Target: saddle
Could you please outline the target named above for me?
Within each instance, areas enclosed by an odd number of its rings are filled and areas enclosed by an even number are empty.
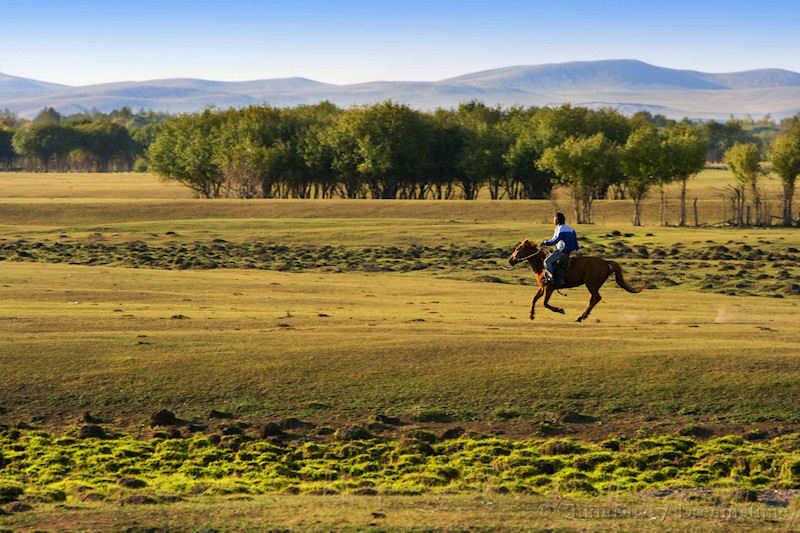
[[[544,282],[548,285],[552,285],[556,289],[562,288],[565,284],[565,280],[568,270],[570,262],[570,257],[562,253],[553,266],[554,271],[552,274],[547,270],[545,270]]]

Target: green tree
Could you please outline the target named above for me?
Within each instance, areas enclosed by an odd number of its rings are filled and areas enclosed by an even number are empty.
[[[589,137],[570,137],[558,146],[546,148],[539,162],[540,169],[552,171],[556,175],[561,183],[571,188],[575,205],[576,223],[592,223],[592,204],[597,195],[597,191],[606,189],[610,181],[620,174],[619,161],[619,147],[605,137],[604,133],[598,133]]]
[[[745,200],[745,189],[749,184],[753,197],[753,201],[756,208],[757,219],[759,206],[757,184],[759,175],[761,171],[760,167],[761,155],[758,146],[753,143],[736,143],[724,153],[724,162],[734,175],[737,181],[734,204],[736,215],[736,224],[742,226],[745,222],[744,210]],[[748,225],[751,220],[747,220]]]
[[[321,189],[321,198],[331,198],[336,191],[338,185],[336,172],[333,164],[335,156],[334,149],[327,141],[328,130],[332,127],[330,123],[315,123],[303,131],[298,143],[299,154],[308,170]]]
[[[356,145],[359,158],[358,172],[365,178],[374,198],[396,199],[399,189],[414,187],[423,175],[428,161],[431,133],[428,122],[424,120],[421,114],[404,105],[399,105],[392,102],[385,102],[365,109],[363,113],[355,115],[356,121]]]
[[[800,124],[793,124],[792,127],[780,133],[773,141],[769,154],[773,169],[781,179],[783,187],[783,198],[782,221],[784,226],[793,226],[793,199],[797,177],[800,173]]]
[[[134,141],[139,145],[139,149],[143,152],[146,152],[149,147],[158,135],[163,126],[163,122],[154,122],[133,128],[128,128],[132,131],[131,135]]]
[[[467,132],[466,143],[459,159],[463,178],[462,186],[464,197],[468,199],[475,199],[484,183],[488,185],[491,199],[500,199],[503,189],[507,187],[503,155],[508,148],[509,140],[502,127],[503,113],[499,107],[490,107],[476,100],[459,106],[454,115],[455,119]]]
[[[492,153],[480,152],[481,141],[479,129],[487,127],[483,117],[475,121],[475,114],[463,106],[458,110],[437,110],[433,117],[433,138],[430,155],[429,171],[437,174],[437,180],[445,189],[438,189],[437,196],[454,197],[456,185],[460,189],[463,198],[467,200],[476,199],[480,190],[487,181],[486,166],[490,167],[488,173],[498,169],[492,164]]]
[[[96,170],[100,172],[107,172],[111,163],[116,160],[126,169],[130,169],[140,148],[131,136],[129,131],[124,127],[106,120],[101,120],[77,126],[78,142],[81,148],[86,151],[94,162]]]
[[[52,107],[46,107],[39,112],[33,120],[33,124],[59,124],[62,119],[62,115]]]
[[[14,133],[12,130],[4,128],[0,124],[0,166],[1,166],[7,169],[11,167],[15,154],[12,143]]]
[[[2,108],[4,109],[0,109],[0,128],[10,129],[12,130],[17,128],[23,125],[24,121],[13,112],[8,109]]]
[[[432,197],[439,200],[453,198],[455,194],[455,184],[467,180],[462,171],[461,163],[469,134],[465,127],[452,119],[452,112],[439,110],[431,117],[432,138],[428,171],[432,181]]]
[[[219,115],[217,142],[214,147],[214,160],[222,171],[225,193],[250,197],[258,195],[264,198],[279,196],[285,192],[280,189],[286,183],[281,183],[282,169],[282,148],[275,148],[276,144],[282,140],[282,118],[280,109],[265,106],[231,109]]]
[[[688,179],[702,170],[705,166],[708,143],[706,138],[695,126],[680,124],[667,129],[663,149],[667,167],[666,174],[672,178],[679,180],[681,184],[680,195],[680,212],[679,225],[684,226],[686,222],[686,196]]]
[[[546,148],[558,146],[570,137],[590,137],[601,132],[607,140],[619,146],[624,145],[631,130],[631,123],[626,117],[614,110],[609,109],[591,110],[585,107],[574,107],[570,105],[564,105],[556,108],[543,108],[536,110],[531,119],[529,128],[534,147],[542,154]],[[607,177],[605,188],[599,188],[592,193],[599,198],[604,198],[609,187],[621,185],[622,176],[621,172]]]
[[[755,140],[744,128],[742,121],[732,119],[724,123],[713,121],[707,122],[702,128],[708,141],[708,148],[706,159],[712,162],[723,162],[725,152],[737,143],[753,143]]]
[[[73,128],[50,122],[43,122],[29,125],[18,129],[14,135],[12,142],[15,152],[23,156],[36,159],[40,164],[42,169],[46,172],[51,168],[51,163],[54,159],[57,166],[64,164],[68,155],[77,145],[77,134]]]
[[[223,173],[218,164],[216,151],[219,138],[220,116],[209,109],[198,115],[187,115],[176,118],[164,124],[163,129],[149,148],[148,155],[152,170],[163,177],[177,180],[208,199],[220,196],[223,183]]]
[[[330,164],[345,197],[351,199],[364,197],[365,193],[365,187],[363,178],[359,171],[363,158],[358,145],[360,126],[363,120],[362,116],[366,110],[362,108],[352,108],[342,113],[326,128],[319,132],[320,141],[329,152],[331,159]]]
[[[540,168],[537,163],[541,156],[543,149],[543,145],[537,137],[535,128],[531,126],[532,117],[523,115],[514,117],[508,123],[509,136],[512,140],[507,150],[503,155],[503,161],[506,168],[506,172],[512,184],[522,188],[521,194],[509,195],[515,198],[522,196],[529,199],[537,199],[546,198],[550,195],[555,177],[552,172]]]
[[[641,203],[651,187],[659,182],[665,171],[665,158],[663,153],[662,138],[654,127],[647,125],[634,131],[627,140],[621,155],[621,165],[626,177],[625,182],[627,190],[634,204],[633,226],[641,226]]]
[[[324,101],[318,104],[309,106],[300,106],[294,110],[298,126],[293,134],[293,143],[299,172],[308,177],[313,185],[313,198],[330,198],[336,193],[338,186],[336,174],[332,167],[333,153],[330,147],[325,141],[325,132],[341,113],[340,109],[328,101]]]

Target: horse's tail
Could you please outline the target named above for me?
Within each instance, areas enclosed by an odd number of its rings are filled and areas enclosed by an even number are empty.
[[[640,293],[642,289],[633,287],[626,282],[623,276],[622,268],[617,262],[613,261],[606,261],[609,266],[610,270],[614,273],[616,282],[618,286],[622,288],[626,291],[630,293]]]

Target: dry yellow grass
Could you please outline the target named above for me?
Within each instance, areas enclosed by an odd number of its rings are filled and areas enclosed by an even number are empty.
[[[414,497],[406,496],[382,497],[324,496],[271,496],[219,498],[197,498],[165,507],[86,504],[68,510],[53,506],[8,518],[0,517],[0,523],[24,530],[32,529],[68,531],[110,531],[125,530],[134,524],[177,532],[206,530],[239,531],[291,530],[296,531],[517,531],[675,532],[790,531],[799,523],[795,509],[759,507],[748,503],[721,507],[702,502],[627,498],[564,499],[533,496],[506,496],[487,494],[472,496],[451,496],[445,495]]]
[[[564,409],[581,410],[615,426],[651,417],[648,429],[669,428],[700,418],[713,423],[744,424],[768,420],[796,422],[797,412],[786,408],[785,397],[798,389],[797,299],[746,298],[691,292],[681,288],[659,289],[632,296],[609,284],[588,325],[571,322],[586,306],[586,291],[574,290],[556,300],[567,308],[567,318],[540,309],[536,322],[526,319],[531,287],[433,278],[424,274],[356,273],[291,273],[245,270],[183,271],[71,266],[5,262],[0,265],[0,313],[6,334],[0,342],[0,366],[8,393],[3,403],[16,421],[41,416],[52,425],[72,424],[83,410],[93,410],[123,425],[144,421],[150,413],[167,406],[188,417],[201,416],[215,407],[259,420],[280,416],[307,415],[322,423],[358,422],[383,411],[408,416],[419,408],[443,410],[462,421],[493,421],[493,411],[502,406],[527,415],[517,420],[531,431],[538,419]]]

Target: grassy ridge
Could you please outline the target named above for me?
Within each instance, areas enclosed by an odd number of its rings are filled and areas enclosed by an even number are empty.
[[[700,442],[684,437],[629,439],[611,438],[596,444],[564,439],[512,440],[482,436],[443,438],[427,431],[408,431],[401,440],[376,438],[365,428],[340,429],[331,441],[306,441],[279,431],[270,431],[278,436],[263,441],[246,436],[241,426],[234,423],[222,426],[222,434],[196,434],[188,438],[171,438],[161,432],[146,441],[129,437],[79,439],[45,433],[10,431],[0,437],[0,450],[4,466],[0,486],[0,499],[19,500],[25,495],[38,501],[123,500],[137,494],[156,499],[170,496],[273,493],[306,494],[409,494],[475,492],[581,495],[633,492],[655,489],[736,488],[754,493],[740,495],[742,501],[755,500],[762,489],[792,489],[800,485],[800,435],[793,434],[762,442],[731,436]],[[751,433],[752,439],[763,439],[762,433]]]

